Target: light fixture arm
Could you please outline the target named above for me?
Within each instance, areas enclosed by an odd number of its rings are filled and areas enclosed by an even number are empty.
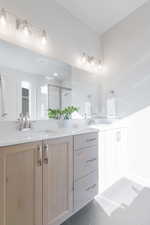
[[[97,59],[96,57],[87,55],[86,53],[83,53],[81,57],[81,63],[84,65],[88,65],[86,66],[91,67],[91,72],[95,72],[98,73],[102,71],[102,63],[101,59]]]

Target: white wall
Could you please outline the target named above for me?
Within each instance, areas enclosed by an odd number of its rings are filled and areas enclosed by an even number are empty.
[[[149,89],[150,85],[150,25],[150,2],[138,9],[132,14],[120,23],[107,32],[102,36],[102,42],[104,49],[104,59],[106,67],[104,84],[105,90],[105,97],[109,90],[114,89],[118,98],[118,112],[119,116],[123,117],[139,110],[150,104],[150,93]]]
[[[105,91],[104,100],[109,90],[114,89],[116,92],[118,113],[121,117],[125,117],[124,121],[128,128],[128,144],[126,149],[128,161],[127,167],[129,176],[142,182],[148,183],[150,184],[150,122],[150,52],[150,2],[148,2],[124,20],[107,32],[102,37],[102,41],[104,49],[104,60],[107,67],[104,83]]]
[[[127,174],[129,178],[136,179],[134,180],[140,182],[146,185],[150,185],[150,125],[149,127],[150,121],[150,106],[147,107],[135,113],[123,120],[127,127],[128,132],[127,143],[127,149],[126,149],[128,161],[128,172]]]
[[[98,34],[94,33],[89,27],[83,24],[77,19],[72,16],[68,11],[63,8],[54,1],[44,0],[46,1],[27,0],[23,1],[17,0],[12,1],[8,0],[0,0],[0,7],[4,7],[9,10],[13,13],[22,18],[26,18],[34,25],[38,27],[44,28],[48,31],[48,35],[50,40],[48,55],[54,58],[62,60],[74,66],[78,66],[78,62],[79,57],[83,52],[87,52],[89,55],[100,56],[102,52],[101,53],[100,46],[100,42]]]

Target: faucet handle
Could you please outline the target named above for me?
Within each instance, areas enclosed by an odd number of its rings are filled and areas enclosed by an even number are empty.
[[[24,118],[23,113],[21,113],[19,114],[18,123],[18,128],[21,132],[23,130],[24,126]]]
[[[19,116],[18,120],[19,119],[23,118],[23,113],[20,113]]]

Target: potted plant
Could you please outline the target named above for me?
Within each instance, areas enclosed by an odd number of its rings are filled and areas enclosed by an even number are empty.
[[[65,127],[69,124],[68,123],[67,121],[71,120],[72,116],[72,115],[74,112],[78,112],[79,109],[77,107],[73,106],[69,106],[63,109],[49,109],[48,112],[48,117],[54,119],[58,121],[58,125],[61,127]]]

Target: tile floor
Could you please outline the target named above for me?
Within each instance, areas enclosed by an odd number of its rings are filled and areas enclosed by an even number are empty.
[[[127,182],[121,181],[121,185],[126,183],[126,185],[122,190],[122,196],[120,195],[121,191],[117,193],[119,193],[119,195],[112,198],[109,195],[110,199],[109,200],[103,195],[98,197],[98,198],[89,204],[83,209],[77,213],[65,222],[64,221],[63,225],[150,225],[150,188],[142,187],[132,182],[130,183],[127,179]],[[131,191],[129,188],[129,182],[131,185]],[[112,187],[109,191],[109,193],[112,193]],[[107,198],[108,196],[108,192],[106,192]],[[120,182],[119,184],[119,189],[120,187]],[[117,185],[118,187],[118,182]]]

